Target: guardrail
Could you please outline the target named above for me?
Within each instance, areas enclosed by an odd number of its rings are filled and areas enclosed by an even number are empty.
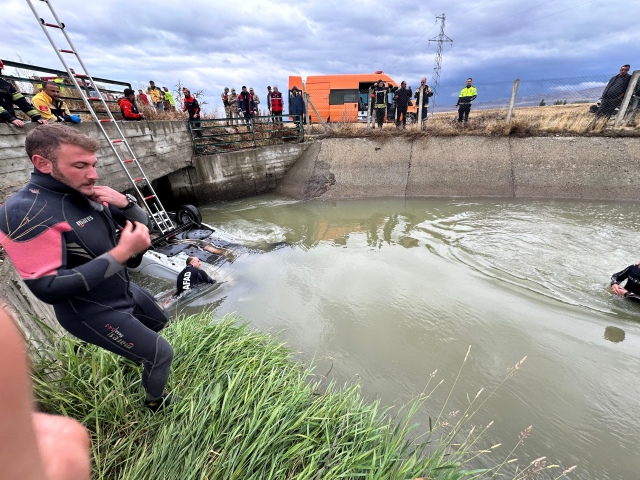
[[[17,69],[17,75],[1,74],[0,78],[13,82],[25,97],[31,98],[37,94],[42,83],[48,81],[56,79],[61,91],[60,98],[66,102],[71,114],[90,114],[66,71],[59,70],[2,59],[5,68],[10,67]],[[76,75],[78,82],[84,90],[87,97],[96,97],[91,92],[100,92],[108,105],[112,112],[119,112],[120,108],[117,104],[116,95],[121,98],[123,88],[116,90],[116,87],[132,88],[130,83],[109,79],[93,77],[94,81],[110,86],[108,89],[103,85],[91,85],[86,77],[82,75]],[[96,105],[96,113],[100,114],[103,107]],[[29,76],[21,72],[28,72]],[[31,92],[27,86],[31,86]]]
[[[195,155],[204,155],[216,153],[223,153],[262,146],[287,143],[300,143],[304,142],[303,116],[290,116],[266,115],[246,118],[222,118],[192,120],[188,122],[193,144]]]

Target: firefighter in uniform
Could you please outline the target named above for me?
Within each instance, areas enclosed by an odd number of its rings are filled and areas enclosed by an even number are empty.
[[[37,122],[42,124],[47,123],[38,112],[14,86],[5,80],[0,79],[0,121],[12,124],[19,128],[24,127],[25,123],[16,117],[13,105],[15,103],[23,112],[29,116],[32,122]],[[0,74],[4,66],[0,59]]]
[[[42,91],[33,97],[33,103],[45,120],[57,122],[73,122],[80,123],[80,119],[79,115],[72,116],[67,106],[64,101],[60,99],[60,89],[58,85],[51,81],[44,83]]]
[[[384,82],[381,78],[377,83],[377,84],[373,91],[371,100],[373,103],[373,108],[375,108],[376,114],[376,120],[380,128],[384,127],[383,126],[384,120],[387,107],[387,102],[388,94],[394,92],[395,88],[392,86],[384,86]],[[372,127],[375,128],[375,123]]]
[[[477,95],[477,91],[475,87],[472,86],[472,78],[468,78],[466,83],[466,87],[461,91],[460,95],[456,104],[459,113],[458,122],[468,122],[469,114],[471,109],[472,101],[476,99]]]

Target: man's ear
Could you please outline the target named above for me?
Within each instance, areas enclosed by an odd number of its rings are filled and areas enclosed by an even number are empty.
[[[34,167],[42,173],[47,174],[51,174],[53,169],[52,162],[49,160],[37,154],[32,156],[32,162],[34,165]]]

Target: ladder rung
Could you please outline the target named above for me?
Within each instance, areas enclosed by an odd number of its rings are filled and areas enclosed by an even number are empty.
[[[81,74],[76,74],[73,76],[80,78],[87,78],[87,75]]]
[[[108,119],[100,119],[100,122],[109,122],[112,120]],[[114,141],[114,143],[116,143],[119,141]]]
[[[152,196],[145,197],[145,200],[147,200],[155,197],[155,195],[150,195]]]
[[[59,28],[59,29],[63,27],[60,26],[55,24],[45,23],[44,24],[44,25],[50,27],[55,28]]]
[[[143,178],[139,178],[134,180],[136,182],[142,181],[145,179]]]
[[[112,143],[121,143],[124,141],[121,139],[117,140],[113,140]]]
[[[89,97],[88,100],[91,101],[99,101],[102,100],[98,97]]]
[[[71,50],[60,49],[60,52],[67,53],[75,54],[75,52]]]
[[[133,162],[133,159],[127,159],[129,160],[124,160],[123,163],[128,163]]]

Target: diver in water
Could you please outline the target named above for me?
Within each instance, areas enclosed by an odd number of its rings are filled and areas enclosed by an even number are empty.
[[[619,296],[623,296],[637,300],[640,300],[640,266],[637,264],[633,264],[621,271],[612,275],[611,280],[611,288],[613,293]],[[619,284],[626,279],[627,281],[624,288]]]
[[[215,284],[216,282],[206,274],[203,270],[199,269],[200,265],[200,260],[194,256],[189,256],[186,262],[187,266],[179,273],[177,280],[177,291],[175,295],[177,296],[197,285],[202,283]]]

